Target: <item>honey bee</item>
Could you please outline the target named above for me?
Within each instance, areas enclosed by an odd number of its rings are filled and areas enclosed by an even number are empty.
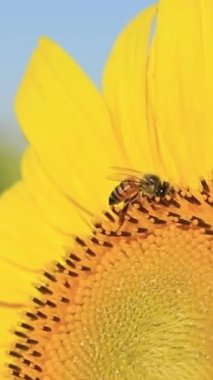
[[[133,201],[137,199],[140,195],[144,194],[151,198],[156,196],[159,197],[164,197],[168,192],[170,187],[169,183],[165,181],[161,181],[161,180],[157,175],[151,174],[147,174],[143,175],[139,172],[131,169],[131,174],[122,180],[114,189],[111,193],[109,197],[109,205],[112,206],[124,202],[127,206]],[[120,169],[127,173],[130,169]]]

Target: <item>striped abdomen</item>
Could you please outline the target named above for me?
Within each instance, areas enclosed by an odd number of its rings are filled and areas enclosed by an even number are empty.
[[[128,200],[133,194],[138,192],[138,187],[133,181],[125,180],[124,180],[117,186],[115,188],[111,193],[109,197],[109,205],[112,205],[120,203],[120,202]]]

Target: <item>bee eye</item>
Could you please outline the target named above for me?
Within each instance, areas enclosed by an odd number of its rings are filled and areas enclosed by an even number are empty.
[[[163,197],[166,193],[166,188],[162,187],[161,188],[160,187],[156,193],[157,196]]]

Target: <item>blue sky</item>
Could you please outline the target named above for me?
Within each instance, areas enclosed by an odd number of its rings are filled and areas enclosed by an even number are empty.
[[[4,134],[15,136],[14,141],[21,136],[16,125],[13,109],[14,98],[28,60],[32,51],[41,35],[47,35],[59,43],[75,58],[97,85],[99,85],[103,66],[115,38],[130,19],[140,11],[153,2],[149,0],[109,0],[105,1],[85,0],[37,0],[33,1],[25,0],[9,0],[1,2],[0,9],[0,137]]]

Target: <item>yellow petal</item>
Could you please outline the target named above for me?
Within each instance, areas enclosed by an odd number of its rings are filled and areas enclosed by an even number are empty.
[[[105,178],[110,166],[120,163],[120,154],[114,138],[109,114],[103,100],[91,82],[77,65],[62,49],[47,38],[42,38],[34,53],[19,91],[16,102],[16,109],[19,121],[25,133],[35,150],[44,168],[56,187],[79,204],[93,212],[105,206],[111,183]]]
[[[173,182],[196,187],[201,176],[208,176],[212,173],[213,151],[213,109],[212,105],[213,85],[213,49],[212,45],[213,25],[213,1],[175,0],[177,1],[163,0],[159,2],[156,19],[154,21],[155,7],[151,7],[134,19],[122,33],[115,46],[105,72],[104,81],[104,92],[111,109],[116,126],[117,134],[123,137],[123,144],[133,164],[145,171],[153,171]]]
[[[111,111],[117,139],[122,142],[124,151],[127,152],[128,158],[134,168],[144,171],[158,172],[158,168],[155,165],[152,148],[152,141],[150,141],[150,129],[153,127],[147,123],[147,117],[146,71],[149,43],[152,23],[156,12],[156,6],[152,6],[146,10],[134,19],[121,34],[116,43],[106,67],[103,80],[104,90],[104,95]]]
[[[200,175],[207,176],[212,172],[213,152],[212,148],[213,140],[213,109],[212,105],[213,85],[213,48],[212,44],[213,26],[213,1],[191,0],[187,1],[183,0],[162,0],[159,4],[155,41],[153,43],[153,65],[151,74],[153,78],[152,83],[154,87],[153,108],[155,109],[156,127],[159,131],[159,142],[164,162],[169,166],[172,160],[176,167],[175,173],[170,173],[172,180],[182,181],[192,187],[197,186]]]
[[[0,260],[1,273],[0,286],[0,307],[2,302],[7,309],[7,304],[12,304],[16,306],[24,305],[29,299],[32,294],[32,283],[38,278],[39,272],[38,270],[30,270],[30,268],[26,268],[25,265],[20,262],[20,264],[17,263],[17,257],[16,260],[11,257],[3,259],[2,257]],[[31,256],[31,262],[33,259]]]
[[[2,195],[0,202],[0,213],[1,217],[0,222],[1,250],[0,255],[0,260],[20,266],[25,270],[36,271],[42,267],[48,261],[59,258],[63,251],[63,245],[67,243],[67,237],[52,229],[45,219],[42,216],[38,206],[24,184],[21,182],[16,184],[13,188]],[[10,280],[16,282],[16,280],[13,276]]]
[[[53,230],[64,235],[64,238],[73,236],[75,234],[87,234],[90,230],[88,222],[92,215],[90,214],[88,210],[78,205],[66,194],[61,191],[53,180],[48,176],[48,172],[44,170],[44,168],[35,155],[32,149],[29,149],[24,156],[22,167],[23,176],[26,184],[34,200],[36,205],[39,209],[40,216]],[[86,191],[80,185],[81,178],[74,177],[73,180],[73,187],[76,182],[76,188],[78,185],[80,194]]]

